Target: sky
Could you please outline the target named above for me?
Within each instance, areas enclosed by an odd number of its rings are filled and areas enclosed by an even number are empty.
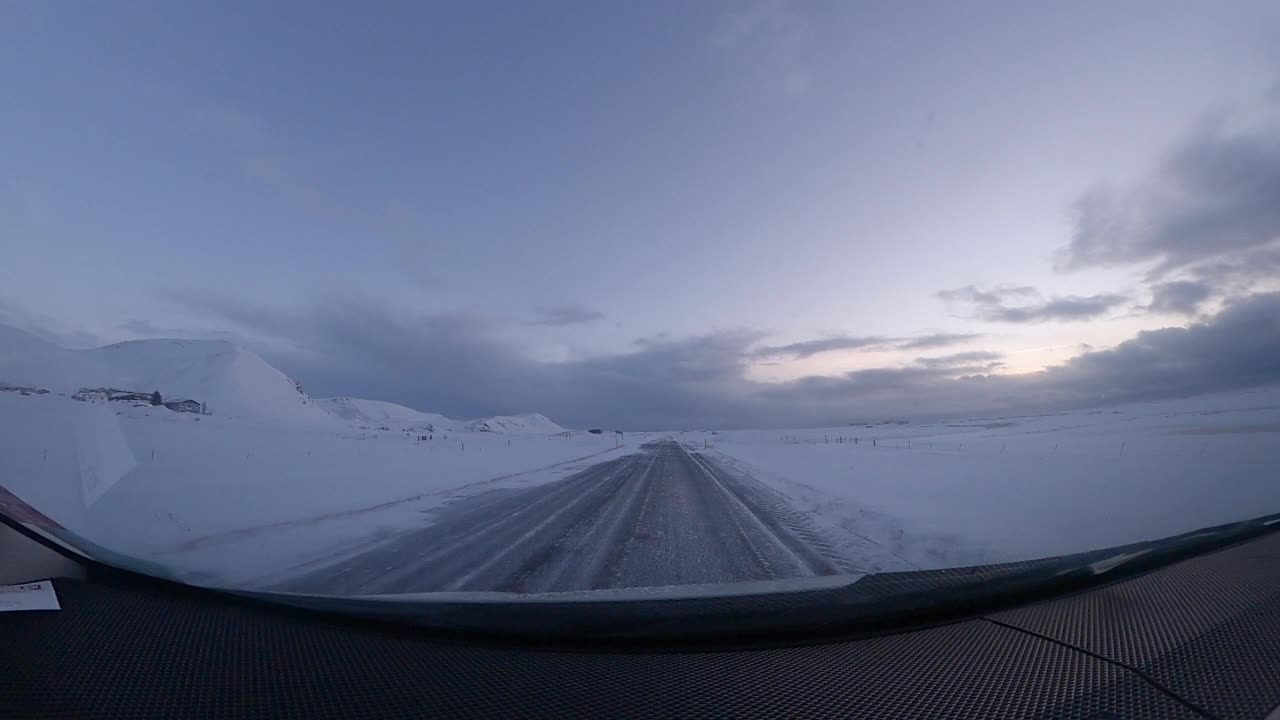
[[[892,3],[810,2],[329,3],[9,2],[0,5],[0,320],[76,348],[150,337],[224,337],[248,346],[318,395],[361,395],[461,417],[540,410],[565,423],[649,427],[807,424],[1085,403],[1280,380],[1264,341],[1275,336],[1280,247],[1280,7],[1271,2]],[[1242,353],[1218,363],[1197,342]]]

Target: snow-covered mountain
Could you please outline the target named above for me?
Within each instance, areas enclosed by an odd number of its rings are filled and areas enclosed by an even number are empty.
[[[225,341],[161,339],[130,341],[88,350],[65,350],[15,328],[0,326],[0,383],[43,388],[68,395],[84,388],[106,388],[146,393],[158,391],[165,400],[189,399],[204,403],[210,415],[239,416],[296,423],[336,424],[335,418],[305,395],[292,380],[250,351]]]
[[[511,433],[548,434],[563,432],[566,430],[542,414],[535,413],[529,413],[511,416],[496,416],[472,421],[466,425],[467,429],[476,432]]]
[[[318,399],[315,402],[343,420],[358,426],[375,427],[387,427],[394,430],[415,431],[441,431],[452,430],[462,424],[439,414],[421,412],[398,404],[382,401],[343,397]]]

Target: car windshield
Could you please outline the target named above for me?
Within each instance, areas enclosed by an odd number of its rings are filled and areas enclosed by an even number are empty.
[[[54,2],[0,5],[0,514],[108,564],[206,587],[321,596],[508,597],[594,592],[617,598],[788,592],[864,581],[868,576],[1018,562],[1118,547],[1280,512],[1280,77],[1275,50],[1280,8],[1275,2],[935,4],[769,0],[616,3]]]

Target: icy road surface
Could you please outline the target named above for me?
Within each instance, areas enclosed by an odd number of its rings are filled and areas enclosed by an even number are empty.
[[[821,536],[774,490],[668,438],[646,444],[640,452],[593,466],[566,479],[529,489],[492,491],[441,507],[431,525],[402,535],[343,561],[275,586],[282,591],[344,595],[446,591],[546,592],[727,582],[838,574],[851,571]]]

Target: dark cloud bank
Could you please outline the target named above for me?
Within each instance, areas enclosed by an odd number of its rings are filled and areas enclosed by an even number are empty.
[[[1189,315],[1194,314],[1204,302],[1214,294],[1213,288],[1206,283],[1193,281],[1172,281],[1174,282],[1160,283],[1152,286],[1152,299],[1148,309],[1154,312]]]
[[[1209,260],[1271,245],[1280,240],[1280,127],[1272,123],[1246,131],[1231,131],[1224,122],[1206,122],[1170,153],[1151,175],[1130,187],[1119,189],[1095,189],[1076,201],[1073,237],[1056,261],[1061,270],[1152,263],[1150,277],[1157,280],[1181,269],[1192,269]]]
[[[631,353],[564,363],[532,361],[481,319],[460,315],[409,316],[372,304],[322,303],[300,313],[283,313],[210,297],[186,300],[186,304],[241,328],[248,337],[264,337],[263,352],[269,361],[303,382],[317,395],[349,395],[382,399],[463,417],[537,410],[570,425],[616,427],[621,429],[824,425],[890,418],[922,419],[948,415],[1037,410],[1186,395],[1280,381],[1280,292],[1234,300],[1217,314],[1189,327],[1146,331],[1110,350],[1087,352],[1059,366],[1029,375],[992,375],[1000,356],[980,350],[919,359],[908,365],[779,383],[748,380],[746,369],[761,354],[758,332],[722,332],[682,339],[650,339],[639,342]],[[791,349],[793,356],[814,348]]]

